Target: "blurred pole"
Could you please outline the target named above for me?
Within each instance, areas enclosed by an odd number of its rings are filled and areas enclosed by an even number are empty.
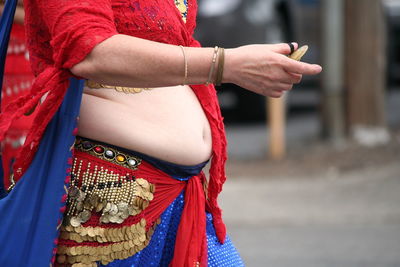
[[[386,127],[384,105],[386,71],[385,67],[386,63],[385,61],[386,31],[383,8],[381,0],[346,0],[346,85],[348,89],[348,106],[347,104],[349,129],[353,137],[358,141],[366,141],[366,145],[373,145],[378,143],[387,142],[389,138]]]
[[[344,0],[322,0],[321,6],[322,8],[322,63],[324,69],[322,73],[323,107],[323,135],[336,144],[340,143],[344,140],[345,131],[343,93],[344,89],[344,43]]]
[[[274,98],[268,97],[268,101],[267,105],[268,109],[267,113],[268,117],[269,129],[269,155],[270,159],[275,160],[280,160],[284,158],[286,150],[285,135],[285,126],[286,122],[285,113],[285,97],[283,96],[280,98]]]

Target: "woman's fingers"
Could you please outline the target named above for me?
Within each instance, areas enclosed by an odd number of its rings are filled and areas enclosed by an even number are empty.
[[[289,74],[292,78],[293,84],[297,84],[301,82],[302,79],[302,75],[301,74],[293,73],[289,73]]]
[[[289,91],[293,88],[293,84],[281,83],[279,87],[279,89],[281,89],[283,91]]]
[[[271,51],[284,55],[288,55],[291,53],[291,49],[288,43],[281,43],[279,44],[275,44],[267,45],[270,47],[268,47]],[[294,46],[294,50],[297,50],[298,48],[298,44],[294,42],[292,42],[293,46]]]
[[[282,92],[286,91],[290,91],[293,87],[293,84],[287,83],[278,83],[272,87],[272,90],[275,91]]]
[[[259,91],[253,91],[260,94],[261,94],[265,96],[278,97],[280,97],[284,92],[289,91],[293,88],[293,84],[280,83],[276,83],[276,84],[265,87],[263,90]]]
[[[285,43],[280,43],[282,44],[271,45],[270,48],[273,52],[284,55],[281,58],[283,62],[284,69],[288,72],[299,74],[311,75],[315,75],[321,72],[322,71],[322,67],[316,64],[310,64],[295,60],[292,59],[286,56],[290,54],[291,53],[291,49],[289,44]],[[293,46],[294,46],[294,50],[298,50],[298,44],[294,42],[292,42]]]
[[[302,77],[302,75],[301,74],[293,73],[289,73],[283,70],[279,72],[280,73],[276,76],[275,77],[275,81],[277,82],[291,84],[297,84],[301,81]]]
[[[285,93],[282,91],[271,91],[270,94],[267,95],[270,97],[275,98],[279,98]]]
[[[322,67],[320,65],[316,64],[312,64],[301,62],[285,57],[285,59],[283,59],[283,68],[288,72],[296,74],[307,75],[314,75],[318,74],[322,71]]]
[[[224,73],[226,80],[234,83],[253,92],[273,97],[280,97],[284,92],[292,89],[294,84],[298,84],[302,79],[302,75],[314,75],[320,73],[322,70],[321,66],[314,64],[308,64],[303,62],[299,62],[291,59],[287,56],[291,51],[290,45],[286,43],[271,45],[251,45],[227,50],[225,64],[225,71]],[[298,49],[298,43],[293,43],[294,49]]]

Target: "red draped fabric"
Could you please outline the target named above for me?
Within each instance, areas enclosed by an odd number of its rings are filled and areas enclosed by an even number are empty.
[[[193,37],[193,33],[196,23],[197,4],[195,0],[188,0],[188,14],[186,23],[181,19],[181,15],[172,0],[67,0],[24,0],[28,47],[32,69],[36,77],[29,94],[21,97],[9,104],[0,115],[0,139],[2,141],[12,122],[37,105],[41,98],[46,95],[44,101],[38,106],[35,120],[14,166],[15,174],[18,180],[29,166],[34,156],[46,126],[59,107],[69,85],[69,79],[72,75],[69,70],[73,66],[83,60],[97,44],[116,34],[124,34],[164,43],[187,46],[201,46]],[[217,198],[226,179],[224,166],[226,159],[226,141],[223,122],[214,86],[192,85],[192,89],[197,96],[210,123],[212,134],[213,146],[208,193],[207,207],[213,215],[213,221],[219,241],[224,243],[226,231],[217,202]],[[193,224],[191,229],[180,227],[178,235],[186,235],[195,231],[200,232],[201,225]],[[186,251],[190,245],[182,237],[176,244],[176,251]],[[175,254],[173,262],[179,257],[184,256],[186,264],[192,265],[188,260],[192,255],[179,255]],[[191,197],[188,192],[185,196],[190,202]],[[191,253],[197,254],[199,250],[191,250]],[[198,242],[197,247],[203,246]]]
[[[28,93],[34,77],[29,66],[29,58],[25,42],[25,33],[24,26],[14,22],[11,33],[7,53],[2,91],[2,96],[1,103],[2,109],[15,99],[24,94]],[[29,117],[25,116],[13,122],[2,143],[2,161],[4,172],[4,184],[7,189],[10,185],[11,166],[17,155],[19,150],[23,143],[30,127],[32,125],[34,114]]]

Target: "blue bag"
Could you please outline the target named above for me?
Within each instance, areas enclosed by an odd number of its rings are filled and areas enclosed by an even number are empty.
[[[61,200],[66,191],[65,182],[69,165],[68,160],[72,155],[71,149],[75,139],[73,132],[76,126],[79,113],[84,81],[71,78],[69,87],[62,104],[48,125],[42,138],[37,152],[30,166],[10,193],[5,194],[3,186],[3,173],[0,169],[0,188],[3,192],[3,197],[0,201],[0,266],[27,267],[48,267],[54,255],[56,245],[54,241],[58,238],[58,228],[62,218],[62,212],[61,207],[65,205]],[[16,6],[18,0],[8,0],[1,18],[1,48],[0,77],[3,77],[4,62],[11,25]]]

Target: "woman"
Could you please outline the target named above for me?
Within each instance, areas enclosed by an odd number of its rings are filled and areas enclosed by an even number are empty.
[[[216,198],[225,180],[226,139],[214,87],[205,83],[233,82],[256,93],[277,97],[300,81],[303,74],[318,74],[321,70],[320,66],[297,62],[286,57],[292,50],[288,44],[246,46],[233,49],[200,48],[193,36],[197,6],[195,0],[181,1],[70,0],[64,2],[57,0],[38,1],[26,0],[28,41],[33,69],[37,77],[31,90],[32,99],[20,99],[21,110],[15,115],[10,114],[10,121],[35,105],[40,98],[46,98],[39,108],[37,118],[15,167],[16,175],[20,177],[27,169],[46,125],[60,104],[72,75],[88,80],[83,96],[70,178],[66,179],[68,193],[65,213],[53,259],[58,266],[239,266],[243,264],[226,235]],[[201,170],[211,157],[209,184]]]

